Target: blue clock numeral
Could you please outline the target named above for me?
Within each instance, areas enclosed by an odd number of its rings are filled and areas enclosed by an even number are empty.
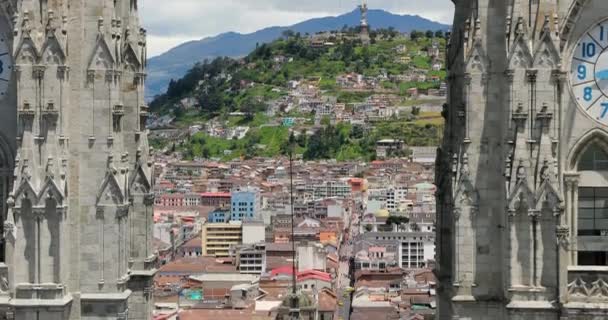
[[[604,35],[605,31],[604,26],[600,26],[600,41],[604,41],[605,33]]]
[[[588,102],[592,100],[592,88],[590,87],[585,87],[584,90],[584,97],[583,95],[584,100]]]
[[[1,75],[4,71],[4,65],[2,60],[0,60],[0,73]]]
[[[584,42],[582,44],[582,50],[583,58],[591,57],[595,56],[596,52],[596,47],[595,43],[591,42],[590,43]]]
[[[601,103],[601,105],[603,108],[601,115],[602,120],[608,113],[608,103],[604,102],[605,103]]]
[[[577,69],[578,73],[578,78],[579,80],[583,80],[586,79],[587,75],[587,69],[585,65],[579,65]]]

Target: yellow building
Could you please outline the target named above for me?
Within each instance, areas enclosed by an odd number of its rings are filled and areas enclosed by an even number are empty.
[[[242,243],[242,225],[240,221],[234,221],[236,222],[224,223],[204,223],[202,227],[202,255],[209,255],[219,257],[229,257],[229,249],[231,245]]]

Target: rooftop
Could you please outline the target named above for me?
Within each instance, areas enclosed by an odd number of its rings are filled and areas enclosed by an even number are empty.
[[[230,263],[222,263],[214,257],[206,256],[201,257],[187,258],[180,259],[166,264],[159,269],[159,274],[168,275],[187,275],[207,273],[229,273],[236,272],[236,267]]]
[[[255,275],[248,274],[232,273],[208,273],[210,274],[194,275],[190,277],[190,278],[196,281],[204,282],[207,281],[216,281],[237,282],[254,282],[259,280],[259,276]]]
[[[234,320],[243,320],[252,319],[254,314],[251,310],[242,310],[220,309],[188,309],[180,312],[179,316],[181,320],[194,320],[211,319]]]

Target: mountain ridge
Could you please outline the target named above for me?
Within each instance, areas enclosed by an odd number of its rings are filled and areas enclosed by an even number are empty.
[[[345,25],[349,27],[358,26],[360,22],[360,15],[358,9],[341,15],[315,18],[300,22],[290,26],[272,26],[250,33],[240,33],[231,31],[214,36],[183,43],[158,56],[152,57],[148,60],[148,80],[146,84],[146,96],[148,100],[165,91],[170,79],[179,79],[197,62],[221,56],[236,57],[244,56],[254,49],[256,44],[267,43],[279,38],[284,31],[291,30],[302,34],[341,29]],[[409,32],[413,30],[448,30],[450,26],[435,22],[417,15],[400,15],[381,10],[369,10],[368,18],[372,28],[385,28],[392,27],[401,32]]]

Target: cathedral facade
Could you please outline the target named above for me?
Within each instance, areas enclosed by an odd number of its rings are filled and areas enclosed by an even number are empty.
[[[439,319],[540,319],[608,319],[608,0],[455,0],[455,18],[447,52],[449,98],[444,110],[446,127],[443,144],[438,151],[437,170],[438,200],[438,236],[437,263]]]
[[[4,222],[0,260],[0,319],[53,320],[152,319],[152,279],[156,271],[157,258],[152,248],[153,197],[151,190],[153,176],[145,125],[148,110],[144,100],[146,52],[146,31],[139,26],[137,0],[1,0],[0,5],[0,210]]]

